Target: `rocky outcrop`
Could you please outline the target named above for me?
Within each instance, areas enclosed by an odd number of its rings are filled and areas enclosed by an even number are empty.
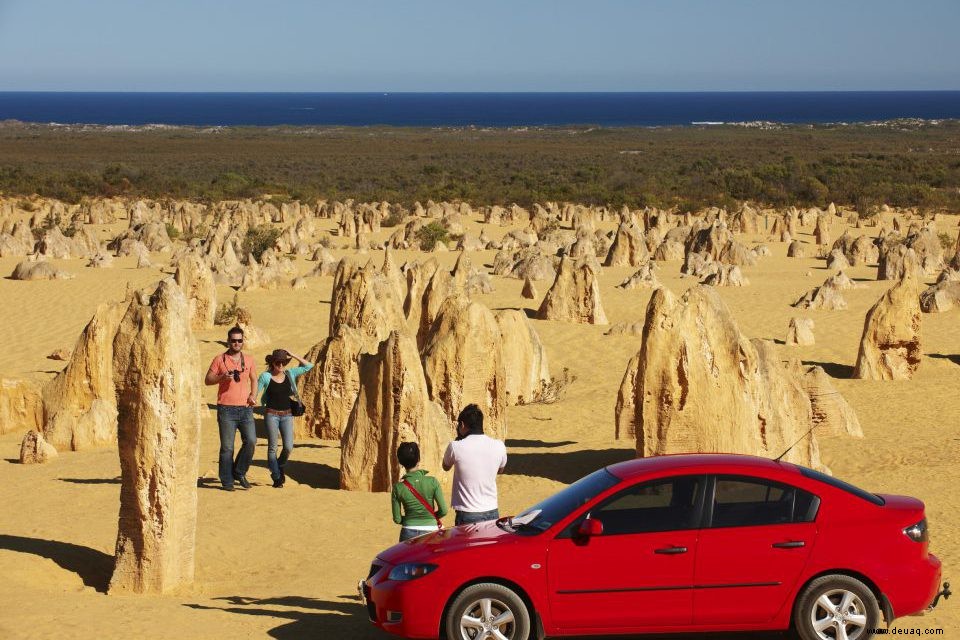
[[[649,260],[649,256],[642,230],[635,224],[623,222],[619,226],[613,242],[605,259],[604,266],[628,266],[637,267]]]
[[[536,299],[539,295],[534,281],[527,277],[524,282],[521,292],[521,296],[526,299]]]
[[[508,405],[520,405],[529,403],[550,379],[548,363],[545,349],[533,326],[522,311],[506,309],[495,313],[496,322],[500,331],[503,359],[506,378],[506,400]]]
[[[459,297],[452,297],[445,302],[433,325],[422,350],[423,366],[430,398],[440,404],[450,421],[454,421],[461,410],[468,404],[475,403],[483,410],[485,434],[504,440],[506,436],[507,377],[504,364],[502,339],[499,326],[492,312],[480,303],[469,302]]]
[[[948,311],[960,304],[960,280],[945,280],[940,281],[926,289],[920,296],[920,302],[921,310],[925,313],[938,313]]]
[[[807,367],[794,363],[800,374],[801,383],[810,401],[813,414],[812,418],[818,436],[848,436],[862,439],[863,433],[859,420],[854,410],[832,384],[831,379],[821,367],[816,365]]]
[[[840,288],[832,278],[828,278],[822,285],[813,289],[805,294],[791,306],[801,309],[813,309],[842,310],[847,308],[847,302],[843,297]]]
[[[14,280],[27,281],[69,279],[74,278],[75,276],[58,268],[49,262],[42,260],[37,261],[25,261],[16,265],[10,277]]]
[[[661,284],[655,274],[653,262],[647,262],[642,264],[638,270],[628,278],[622,282],[616,287],[628,290],[639,288],[645,288],[654,289],[659,288]]]
[[[607,319],[602,306],[596,270],[588,261],[575,261],[569,258],[564,258],[553,284],[541,304],[536,315],[538,319],[602,325],[607,324]]]
[[[38,464],[45,463],[57,457],[58,453],[55,447],[49,443],[45,441],[41,433],[35,430],[29,430],[25,436],[21,444],[19,460],[21,464]]]
[[[701,284],[719,287],[740,287],[749,285],[749,281],[742,273],[739,266],[714,263],[710,264],[716,265],[716,269],[702,280]]]
[[[216,286],[212,272],[204,260],[198,254],[190,253],[177,263],[174,279],[188,299],[189,305],[191,326],[193,330],[197,331],[213,328],[217,303]]]
[[[101,304],[75,344],[68,365],[44,387],[43,396],[45,419],[43,430],[44,437],[59,450],[79,450],[112,445],[117,439],[117,411],[114,370],[114,336],[130,302],[129,298],[125,303]]]
[[[330,312],[329,335],[334,336],[338,334],[340,327],[347,326],[360,330],[374,346],[387,337],[392,330],[403,328],[407,322],[403,312],[403,299],[398,297],[393,283],[371,264],[359,270],[351,262],[343,260],[335,276]]]
[[[898,243],[891,246],[885,246],[881,248],[879,257],[877,277],[878,280],[900,280],[906,277],[920,277],[923,272],[919,259],[914,250]]]
[[[171,281],[163,281],[148,300],[136,297],[127,310],[114,339],[113,365],[117,388],[121,479],[119,521],[115,565],[109,586],[109,593],[168,593],[193,581],[200,435],[199,353],[190,329],[188,302],[182,291]]]
[[[16,379],[0,377],[0,435],[8,433],[42,429],[44,415],[42,397],[40,387],[32,381],[24,379]]]
[[[247,308],[241,307],[237,309],[236,318],[236,325],[243,330],[245,339],[244,346],[248,349],[257,349],[270,343],[271,339],[265,330],[253,324],[252,314]]]
[[[785,343],[786,346],[810,346],[815,344],[814,327],[814,322],[812,318],[792,317],[789,323]]]
[[[637,352],[629,361],[620,385],[615,407],[615,439],[620,440],[624,439],[636,442],[638,437],[636,431],[638,420],[636,401],[636,391],[641,359],[641,353]]]
[[[853,377],[859,379],[882,380],[907,380],[912,378],[921,363],[921,313],[917,281],[906,277],[884,294],[881,298],[867,313]]]
[[[421,453],[421,465],[445,481],[441,465],[445,444],[453,437],[453,426],[442,408],[428,397],[427,387],[414,339],[395,330],[378,347],[376,353],[361,356],[359,365],[360,387],[357,401],[350,415],[342,440],[340,472],[340,487],[347,490],[388,492],[402,471],[394,453],[401,442],[418,442]]]
[[[301,399],[305,406],[305,411],[301,436],[311,436],[339,441],[346,427],[349,417],[359,393],[360,381],[358,363],[360,356],[368,350],[365,338],[360,331],[351,327],[344,327],[337,335],[330,338],[313,349],[306,356],[309,361],[316,362],[316,366],[304,375],[298,385]]]
[[[799,379],[781,363],[771,343],[744,338],[715,288],[695,285],[678,300],[664,288],[655,291],[647,308],[642,346],[636,361],[636,374],[629,367],[621,386],[619,434],[635,431],[638,456],[648,456],[679,452],[735,452],[774,458],[795,444],[784,459],[808,466],[822,467],[815,435],[808,433],[814,422],[810,401]],[[629,422],[629,382],[634,375],[633,420]]]

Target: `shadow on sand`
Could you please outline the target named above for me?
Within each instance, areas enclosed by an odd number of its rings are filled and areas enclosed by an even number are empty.
[[[603,450],[590,450],[556,453],[510,453],[504,473],[508,475],[521,475],[542,477],[568,484],[574,482],[584,476],[608,465],[633,459],[637,456],[633,449],[605,449]]]
[[[248,615],[277,617],[292,620],[268,630],[268,637],[285,640],[313,637],[346,638],[361,640],[379,640],[387,636],[370,624],[365,608],[355,596],[341,596],[351,602],[335,602],[295,596],[256,599],[237,596],[216,599],[225,601],[231,605],[222,607],[194,604],[184,605],[193,609],[220,611]],[[632,638],[647,640],[685,640],[693,638],[700,640],[782,640],[787,637],[785,633],[751,632],[747,633],[668,634],[634,636],[616,636],[625,640]],[[594,636],[581,636],[579,640],[593,640]]]
[[[50,559],[63,569],[77,574],[86,586],[92,587],[105,594],[113,566],[113,556],[94,549],[65,542],[0,534],[0,549],[8,550],[36,555]]]
[[[284,640],[315,637],[332,638],[348,638],[360,640],[382,640],[384,634],[373,627],[369,621],[365,607],[354,595],[351,602],[335,602],[297,596],[262,598],[249,598],[238,596],[216,598],[232,605],[222,607],[197,604],[184,605],[197,610],[224,611],[237,614],[283,618],[291,621],[268,630],[268,637]]]
[[[121,479],[119,476],[114,478],[58,478],[59,481],[77,484],[88,484],[92,485],[105,484],[121,484]]]
[[[804,359],[803,364],[808,366],[813,365],[820,366],[825,372],[829,376],[836,379],[847,379],[852,377],[854,368],[853,366],[830,362],[808,361]]]
[[[947,360],[957,365],[960,365],[960,354],[951,354],[929,353],[928,356],[935,359],[942,359]]]
[[[576,444],[575,441],[546,442],[541,440],[517,439],[508,439],[504,442],[508,448],[553,448]]]
[[[316,489],[339,489],[339,470],[326,464],[294,460],[288,460],[284,469],[287,477],[293,479],[298,483],[306,485]],[[267,461],[258,460],[253,463],[257,467],[267,468]]]

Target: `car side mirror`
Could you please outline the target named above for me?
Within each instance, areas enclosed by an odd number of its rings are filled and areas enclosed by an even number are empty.
[[[580,524],[577,530],[577,536],[581,538],[587,538],[603,535],[603,523],[598,519],[587,517]]]

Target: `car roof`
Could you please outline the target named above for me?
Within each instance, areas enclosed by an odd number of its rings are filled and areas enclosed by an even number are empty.
[[[671,454],[635,459],[611,465],[605,468],[614,475],[623,480],[652,473],[682,469],[693,472],[697,471],[707,473],[748,473],[761,470],[797,473],[799,469],[793,464],[750,455],[723,453],[698,453],[696,454]]]

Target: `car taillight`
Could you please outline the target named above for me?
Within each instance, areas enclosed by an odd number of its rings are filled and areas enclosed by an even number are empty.
[[[912,540],[916,542],[927,542],[929,538],[927,522],[925,518],[920,521],[903,529],[903,533]]]

